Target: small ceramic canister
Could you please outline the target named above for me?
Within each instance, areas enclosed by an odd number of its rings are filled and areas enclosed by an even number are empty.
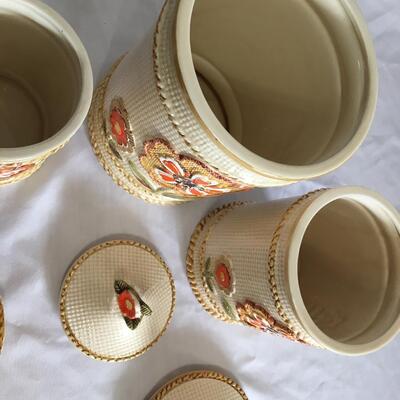
[[[220,400],[248,400],[247,396],[239,385],[231,379],[217,372],[209,371],[194,371],[179,376],[161,388],[150,400],[201,400],[205,399]]]
[[[83,353],[95,359],[105,361],[126,361],[139,356],[152,347],[165,332],[171,319],[175,305],[175,287],[170,271],[161,258],[153,250],[142,244],[131,241],[118,240],[103,243],[92,248],[83,254],[72,266],[66,276],[61,290],[60,315],[67,336]]]
[[[187,273],[194,293],[206,311],[226,322],[239,323],[267,332],[274,333],[297,342],[306,343],[347,355],[359,355],[375,351],[387,344],[400,331],[400,217],[396,210],[382,197],[368,190],[354,187],[315,191],[298,199],[291,198],[260,205],[231,204],[215,211],[199,223],[192,237],[187,260]]]
[[[169,204],[260,187],[284,185],[330,172],[349,159],[366,137],[375,109],[377,94],[377,70],[374,50],[362,15],[354,0],[307,1],[279,0],[218,0],[167,0],[157,25],[135,49],[119,60],[97,90],[90,115],[89,125],[94,149],[102,165],[118,184],[131,193],[153,203]]]
[[[38,169],[49,156],[64,146],[82,124],[90,107],[93,85],[91,66],[88,56],[79,38],[67,22],[53,10],[46,5],[36,0],[0,0],[0,82],[0,185],[17,182],[29,176]]]

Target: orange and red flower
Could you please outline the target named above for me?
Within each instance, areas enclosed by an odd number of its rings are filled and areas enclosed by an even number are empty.
[[[186,197],[198,197],[215,196],[230,192],[249,190],[250,187],[236,182],[222,175],[202,162],[191,157],[184,155],[177,154],[166,140],[162,139],[155,139],[144,143],[144,153],[140,159],[141,163],[153,180],[163,187],[171,189],[181,194]]]
[[[110,121],[111,136],[120,149],[127,152],[132,152],[134,147],[134,140],[131,127],[129,120],[129,116],[127,111],[121,98],[117,98],[112,101],[110,110],[109,123]]]
[[[0,180],[6,180],[16,176],[30,170],[35,167],[35,164],[11,163],[13,164],[8,164],[0,165]]]
[[[140,307],[137,301],[132,295],[129,290],[124,290],[118,297],[118,303],[121,313],[123,316],[132,320],[139,318],[140,318]]]
[[[217,260],[215,265],[214,272],[214,279],[220,290],[224,292],[226,295],[231,296],[235,291],[235,281],[232,269],[229,260],[224,257]]]

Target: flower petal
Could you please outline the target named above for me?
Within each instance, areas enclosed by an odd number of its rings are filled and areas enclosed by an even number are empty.
[[[220,183],[219,182],[210,180],[209,178],[203,175],[193,175],[191,179],[194,184],[205,187],[212,186],[216,186]]]
[[[203,191],[202,191],[195,187],[190,187],[192,188],[188,188],[189,193],[194,196],[204,196],[207,194]]]
[[[176,185],[177,183],[173,175],[160,169],[156,168],[154,171],[157,175],[161,181],[166,182],[166,183]]]
[[[176,175],[184,177],[185,175],[185,171],[177,161],[171,158],[168,158],[160,157],[160,161],[166,169],[169,172],[174,175]]]

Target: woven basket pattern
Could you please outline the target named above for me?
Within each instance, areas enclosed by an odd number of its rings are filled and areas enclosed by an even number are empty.
[[[280,200],[260,205],[231,205],[212,213],[198,225],[192,237],[187,260],[189,278],[195,295],[206,310],[214,316],[225,321],[235,323],[239,322],[239,316],[228,313],[224,302],[229,304],[236,315],[236,305],[249,301],[263,308],[279,323],[292,331],[296,338],[318,347],[318,344],[307,333],[299,321],[293,308],[286,278],[287,272],[287,251],[291,233],[299,217],[320,192],[305,195],[300,199],[292,198]],[[208,288],[205,278],[206,259],[211,260],[211,266],[215,265],[222,258],[228,260],[234,280],[234,292],[229,296],[221,296],[220,290],[216,293]]]
[[[68,334],[73,341],[84,349],[87,354],[97,358],[117,361],[131,358],[140,354],[156,341],[164,331],[170,320],[174,305],[175,292],[169,271],[154,254],[143,247],[132,242],[111,242],[95,248],[84,254],[72,267],[67,277],[62,291],[61,314]],[[117,280],[123,280],[135,288],[145,303],[149,305],[153,312],[150,317],[144,317],[136,330],[132,331],[127,327],[119,309],[113,283]]]

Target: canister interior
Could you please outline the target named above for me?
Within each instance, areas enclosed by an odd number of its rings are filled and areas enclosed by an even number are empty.
[[[242,134],[240,138],[230,131],[231,135],[249,150],[265,159],[286,165],[305,166],[324,161],[336,154],[346,146],[356,133],[360,122],[367,90],[366,63],[359,36],[351,19],[341,1],[311,0],[304,1],[286,0],[195,0],[191,23],[191,51],[213,65],[226,78],[237,100],[242,121]]]
[[[0,11],[0,148],[15,148],[27,146],[39,143],[56,134],[70,120],[79,102],[82,83],[78,59],[66,41],[62,39],[62,31],[58,37],[56,27],[38,23],[36,19],[40,19],[31,8],[19,9],[18,14],[14,9],[1,5]]]
[[[347,344],[365,344],[377,339],[391,327],[400,314],[400,239],[399,234],[391,220],[378,204],[344,198],[337,200],[327,205],[316,214],[308,226],[302,241],[298,262],[298,276],[301,293],[307,311],[318,328],[329,337],[339,342]]]

